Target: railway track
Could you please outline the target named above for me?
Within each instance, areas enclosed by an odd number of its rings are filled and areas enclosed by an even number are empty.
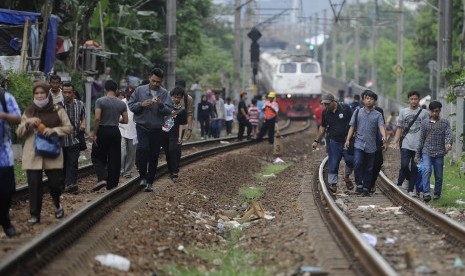
[[[71,210],[71,214],[67,214],[65,218],[52,226],[40,229],[40,234],[32,235],[25,233],[16,238],[9,240],[1,245],[3,252],[10,250],[8,254],[1,259],[0,264],[0,275],[13,275],[34,274],[53,259],[59,253],[66,248],[110,212],[119,204],[127,200],[139,192],[141,188],[138,185],[138,178],[134,177],[111,191],[100,193],[94,193],[94,198],[85,201],[82,207],[75,210]],[[216,147],[212,146],[208,149],[204,150],[198,150],[188,154],[184,150],[184,155],[181,161],[181,166],[194,162],[206,157],[249,145],[254,142],[248,141],[225,144],[219,144],[218,141],[223,139],[198,142],[189,143],[191,146],[208,143],[216,143]],[[296,131],[281,132],[281,135],[286,136],[306,129],[310,126],[308,122],[305,126]],[[158,177],[162,176],[167,170],[166,165],[164,164],[159,166]],[[47,220],[42,220],[42,226],[47,224]],[[281,129],[285,128],[289,126],[289,121],[286,125],[281,127]],[[231,141],[236,138],[230,138]]]
[[[372,197],[360,197],[342,187],[335,197],[328,190],[325,183],[327,158],[325,158],[319,169],[319,183],[315,183],[313,189],[319,191],[317,200],[321,202],[320,209],[328,224],[334,237],[339,241],[340,247],[346,251],[347,258],[351,259],[355,270],[364,275],[406,275],[430,273],[441,275],[457,275],[458,270],[454,266],[454,261],[465,254],[465,227],[444,215],[433,210],[423,202],[409,196],[382,173],[377,182],[377,191]]]

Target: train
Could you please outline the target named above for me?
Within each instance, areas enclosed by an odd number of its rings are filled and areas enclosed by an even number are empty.
[[[299,55],[292,55],[286,52],[278,51],[280,52],[265,52],[260,55],[259,70],[258,78],[261,86],[267,91],[274,91],[279,105],[280,113],[290,119],[307,119],[313,116],[312,110],[320,104],[322,92],[322,85],[323,79],[319,62],[307,56]]]

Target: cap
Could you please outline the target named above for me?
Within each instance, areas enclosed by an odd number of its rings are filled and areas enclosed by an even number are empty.
[[[271,98],[275,98],[276,97],[276,93],[272,91],[270,92],[269,93],[267,97]]]
[[[330,102],[335,101],[335,99],[333,95],[331,94],[327,94],[323,96],[321,102],[323,104],[328,103],[332,103]]]

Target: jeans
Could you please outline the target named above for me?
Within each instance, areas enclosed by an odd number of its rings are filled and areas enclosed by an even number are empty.
[[[221,133],[222,127],[223,129],[223,124],[224,120],[222,119],[216,119],[212,121],[212,134],[213,138],[219,138]]]
[[[399,171],[399,173],[397,185],[400,187],[406,178],[409,182],[408,188],[408,192],[413,192],[414,187],[416,182],[417,174],[418,171],[416,165],[414,161],[414,159],[416,152],[414,151],[402,148],[401,151],[401,167]]]
[[[443,180],[444,156],[438,157],[431,157],[427,154],[423,152],[421,164],[424,166],[421,175],[420,190],[422,187],[425,195],[430,195],[430,178],[433,168],[434,170],[434,177],[435,181],[434,194],[435,196],[440,197],[441,196]]]
[[[373,185],[372,181],[373,179],[373,172],[375,157],[375,152],[371,153],[367,153],[360,149],[356,148],[354,150],[354,165],[355,179],[358,189],[363,188],[363,192],[370,192]]]
[[[344,144],[330,139],[328,146],[328,166],[329,170],[328,175],[328,184],[338,184],[338,169],[341,160],[343,156],[345,161],[346,166],[345,175],[346,176],[350,175],[354,167],[354,161],[353,156],[348,153],[344,148]]]
[[[80,154],[79,144],[78,144],[67,147],[63,147],[63,156],[64,164],[63,169],[65,180],[65,186],[76,185],[77,183],[78,165],[78,161]]]

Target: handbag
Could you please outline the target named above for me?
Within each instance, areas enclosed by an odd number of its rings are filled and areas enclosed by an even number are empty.
[[[79,147],[80,151],[83,151],[87,149],[86,138],[85,140],[85,135],[84,131],[78,131],[78,133],[77,137],[79,141]]]
[[[35,147],[35,153],[45,158],[55,158],[59,156],[61,152],[61,146],[60,139],[57,135],[53,135],[48,137],[36,132],[34,141]]]

